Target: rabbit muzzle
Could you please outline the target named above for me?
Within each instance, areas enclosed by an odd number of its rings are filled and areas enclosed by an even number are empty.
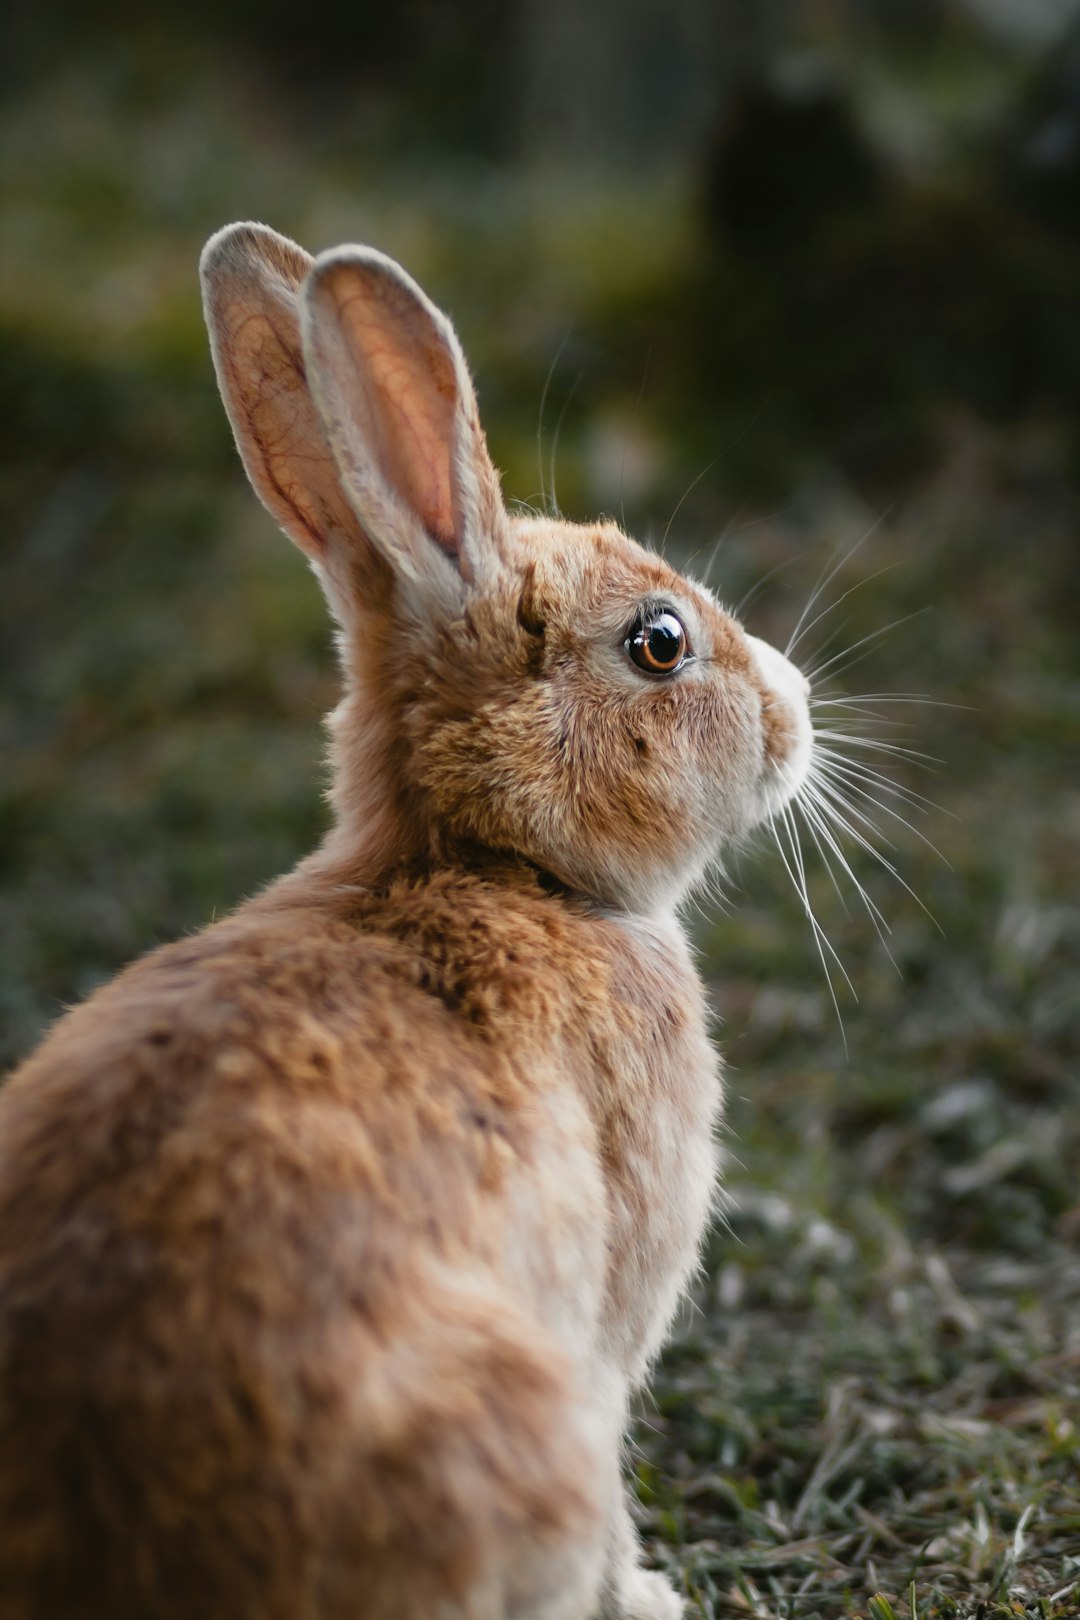
[[[764,764],[760,793],[762,819],[771,816],[797,795],[809,772],[813,748],[813,733],[808,700],[810,684],[800,670],[771,644],[748,634],[746,638],[754,664],[760,690]]]

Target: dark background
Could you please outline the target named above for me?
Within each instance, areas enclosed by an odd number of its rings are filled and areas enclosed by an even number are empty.
[[[820,680],[828,693],[923,693],[933,703],[881,704],[873,732],[938,760],[884,759],[897,783],[936,802],[920,809],[876,784],[861,823],[903,883],[850,840],[849,859],[889,926],[893,966],[845,874],[837,892],[804,833],[810,897],[853,985],[832,968],[843,1030],[789,875],[767,838],[694,921],[731,1068],[730,1223],[717,1225],[699,1304],[666,1361],[638,1460],[645,1531],[708,1615],[862,1616],[876,1587],[931,1614],[1080,1613],[1077,1471],[1080,866],[1080,8],[1070,0],[626,0],[316,5],[46,0],[5,14],[0,58],[0,1063],[20,1057],[52,1017],[139,951],[219,914],[313,845],[324,826],[319,720],[337,691],[326,619],[314,581],[247,491],[216,396],[197,299],[196,258],[206,235],[230,218],[259,217],[314,249],[362,239],[400,258],[459,325],[509,496],[585,516],[605,509],[700,572],[782,646],[823,568],[841,565],[818,606],[837,604],[798,648],[806,668],[901,620]]]

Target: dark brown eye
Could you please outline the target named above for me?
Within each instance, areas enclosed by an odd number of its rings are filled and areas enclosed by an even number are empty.
[[[648,674],[663,675],[674,673],[682,664],[688,652],[688,640],[685,628],[676,615],[669,610],[645,612],[635,623],[624,644],[627,653],[637,667]]]

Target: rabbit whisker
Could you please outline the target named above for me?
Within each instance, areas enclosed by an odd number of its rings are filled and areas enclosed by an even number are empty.
[[[631,415],[628,433],[623,437],[623,451],[621,459],[618,490],[621,527],[625,530],[626,524],[623,498],[626,462],[629,445],[629,434],[635,426],[642,402],[648,378],[653,350],[651,344],[646,355],[642,378]]]
[[[828,560],[817,580],[793,630],[785,651],[785,656],[789,655],[801,632],[806,619],[823,592],[840,571],[856,554],[878,529],[892,508],[887,508],[846,553],[830,567]]]
[[[697,485],[721,460],[734,447],[754,428],[771,401],[768,395],[747,423],[734,438],[724,445],[687,487],[677,503],[664,529],[660,546],[661,557],[666,555],[666,543],[671,529],[677,515],[688,496]]]
[[[710,548],[708,560],[702,574],[702,583],[711,588],[711,576],[720,551],[729,535],[735,531],[735,527],[745,508],[745,503],[741,503],[734,515],[722,528],[719,535]],[[687,559],[683,572],[688,573],[705,547],[700,545]]]
[[[943,854],[921,830],[888,803],[877,797],[861,782],[856,773],[835,764],[822,764],[819,781],[823,786],[828,782],[833,792],[841,794],[846,790],[854,792],[902,825],[930,849],[951,871],[951,865]],[[848,802],[848,808],[853,809],[852,805]]]
[[[549,475],[550,479],[550,497],[551,515],[558,518],[562,516],[558,501],[556,483],[556,461],[559,439],[564,419],[584,373],[579,372],[565,398],[556,423],[551,445]]]
[[[846,1051],[847,1047],[846,1034],[835,988],[828,964],[829,957],[833,960],[856,1001],[858,996],[840,959],[815,915],[809,894],[796,827],[786,806],[782,806],[769,819],[769,825],[782,860],[808,919]],[[790,856],[781,837],[781,825],[787,837]]]
[[[789,643],[785,656],[790,657],[803,638],[810,633],[815,626],[841,605],[850,595],[899,566],[898,561],[886,565],[852,585],[832,602],[822,609],[797,632]]]
[[[537,458],[540,483],[540,495],[541,505],[545,512],[549,511],[544,476],[543,431],[543,421],[547,397],[554,374],[572,332],[572,323],[567,328],[549,366],[541,394],[538,417],[537,438]]]
[[[888,692],[851,695],[845,692],[819,694],[809,699],[811,707],[835,706],[840,707],[860,707],[885,703],[906,704],[917,704],[971,711],[971,706],[936,699],[921,693]]]
[[[913,899],[939,932],[944,932],[934,915],[902,876],[895,865],[869,837],[852,823],[857,822],[889,849],[896,848],[882,833],[880,828],[860,810],[830,781],[818,775],[815,785],[822,797],[818,801],[818,808],[825,813],[836,827],[873,857]]]
[[[716,454],[687,486],[672,512],[662,533],[660,548],[660,556],[666,556],[666,545],[671,528],[682,506],[695,487],[719,462],[724,452],[722,451]]]
[[[931,765],[940,765],[945,762],[938,756],[934,756],[902,744],[886,740],[866,738],[855,733],[838,731],[828,728],[821,728],[815,730],[815,735],[830,741],[846,742],[860,747],[873,749],[882,752]]]
[[[868,646],[902,625],[930,611],[928,606],[900,617],[886,625],[867,634],[843,652],[835,655],[806,673],[808,679],[812,682],[817,681],[827,669],[839,664],[841,660],[848,657],[860,648]],[[844,664],[842,668],[850,667]]]
[[[828,807],[821,805],[812,782],[805,796],[799,800],[798,807],[813,832],[814,827],[831,849],[855,888],[874,926],[885,952],[896,971],[901,971],[885,936],[892,931],[883,914],[855,873],[831,829]],[[822,849],[823,861],[830,866]],[[815,844],[819,840],[815,834]]]
[[[761,589],[773,579],[799,559],[799,554],[795,553],[777,563],[763,574],[748,590],[740,600],[735,610],[735,617],[741,619],[746,609]],[[773,517],[782,516],[787,508],[770,515]],[[739,531],[725,529],[721,541],[731,532]]]
[[[830,766],[834,774],[842,774],[850,780],[854,779],[891,794],[919,810],[933,810],[943,814],[953,815],[929,798],[871,768],[861,761],[856,762],[830,749],[821,749],[817,755],[818,763],[827,775]]]

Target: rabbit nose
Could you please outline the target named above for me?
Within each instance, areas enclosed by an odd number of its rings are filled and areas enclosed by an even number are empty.
[[[775,685],[783,692],[790,692],[793,687],[804,698],[810,694],[810,684],[806,676],[774,646],[752,635],[746,636],[761,677],[770,685]]]

